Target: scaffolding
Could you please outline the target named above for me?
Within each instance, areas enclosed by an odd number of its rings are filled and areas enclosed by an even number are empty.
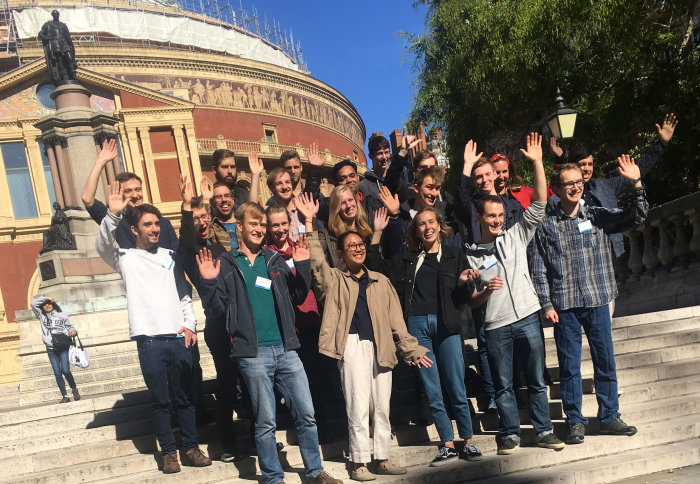
[[[157,13],[168,16],[185,16],[204,23],[235,31],[260,40],[267,45],[283,53],[303,72],[309,72],[303,56],[300,43],[294,41],[292,29],[283,28],[274,18],[269,22],[266,14],[260,15],[256,7],[252,6],[249,10],[243,7],[242,0],[238,0],[238,5],[231,4],[231,0],[49,0],[0,0],[0,38],[2,42],[0,52],[4,52],[6,56],[17,55],[22,42],[13,19],[13,12],[38,7],[49,9],[76,8],[93,7],[103,9],[138,11]],[[118,39],[100,32],[81,32],[72,34],[73,39],[78,45],[86,43],[98,44],[105,43],[113,43]],[[158,44],[165,48],[195,50],[191,46],[166,43]],[[148,39],[143,39],[142,45],[151,45]]]

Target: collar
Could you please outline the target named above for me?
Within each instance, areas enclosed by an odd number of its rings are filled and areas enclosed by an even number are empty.
[[[246,254],[241,251],[237,249],[232,249],[231,252],[233,256],[234,259],[239,258],[245,257],[246,259],[248,258]],[[264,257],[264,252],[263,254],[262,246],[258,253],[256,253],[256,259],[257,261],[257,257],[262,256]]]
[[[558,221],[567,220],[571,220],[579,218],[583,219],[587,219],[588,205],[580,205],[579,209],[575,216],[571,217],[564,213],[561,207],[561,201],[557,204],[556,215]]]
[[[378,280],[377,276],[371,275],[371,271],[363,264],[364,274],[360,278],[364,277],[366,275],[370,283],[373,282],[377,282]],[[356,282],[358,282],[359,278],[350,273],[350,271],[346,269],[346,270],[341,273],[346,277],[351,279]]]

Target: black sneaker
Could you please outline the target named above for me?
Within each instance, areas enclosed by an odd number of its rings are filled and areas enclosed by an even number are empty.
[[[440,449],[438,454],[428,466],[434,467],[441,466],[454,461],[458,460],[459,456],[458,452],[454,449],[443,445]]]
[[[503,439],[498,447],[497,453],[500,455],[508,455],[512,454],[520,447],[519,442],[512,438]]]
[[[235,453],[231,451],[227,450],[223,450],[225,451],[222,451],[221,456],[220,458],[222,462],[233,462],[237,457]]]
[[[569,433],[565,439],[565,443],[569,445],[573,445],[583,443],[585,434],[585,425],[581,422],[576,422],[569,425]]]
[[[461,450],[459,454],[459,458],[471,461],[478,460],[482,455],[477,446],[473,443],[466,443]]]
[[[538,437],[535,444],[539,447],[557,450],[562,450],[565,446],[564,442],[560,440],[551,432],[541,437]]]
[[[633,426],[628,425],[618,417],[611,421],[607,423],[600,423],[600,435],[622,435],[631,436],[637,433],[637,428]]]

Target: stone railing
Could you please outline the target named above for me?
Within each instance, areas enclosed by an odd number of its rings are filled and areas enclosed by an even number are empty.
[[[300,145],[289,145],[259,141],[230,140],[221,138],[197,138],[197,148],[201,154],[210,154],[217,149],[227,149],[233,151],[237,154],[246,155],[251,152],[255,152],[264,158],[271,156],[277,158],[286,150],[296,150],[299,154],[302,161],[308,161],[306,152],[306,148]],[[331,153],[328,149],[321,151],[321,155],[325,157],[324,166],[332,167],[340,161],[346,158],[352,159],[352,156],[343,156]],[[364,171],[362,164],[358,162],[358,170],[361,175]]]
[[[629,244],[629,253],[628,268],[632,275],[618,282],[619,296],[616,301],[615,317],[692,306],[700,304],[700,222],[700,191],[652,209],[644,223],[624,234]]]
[[[639,276],[644,272],[653,272],[660,268],[670,269],[675,266],[686,265],[693,259],[700,260],[700,192],[675,200],[650,210],[646,221],[642,224],[624,234],[629,242],[629,257],[628,266],[634,276]]]

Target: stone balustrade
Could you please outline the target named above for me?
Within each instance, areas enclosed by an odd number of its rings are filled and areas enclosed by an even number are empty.
[[[629,243],[629,257],[628,266],[634,276],[639,277],[643,273],[652,273],[660,269],[670,269],[677,266],[686,266],[693,260],[700,260],[700,192],[675,200],[650,210],[646,221],[637,227],[624,233]]]
[[[628,246],[629,258],[627,264],[628,271],[631,275],[618,283],[620,294],[616,303],[615,316],[621,316],[695,305],[700,304],[700,191],[650,210],[646,222],[624,233]]]

